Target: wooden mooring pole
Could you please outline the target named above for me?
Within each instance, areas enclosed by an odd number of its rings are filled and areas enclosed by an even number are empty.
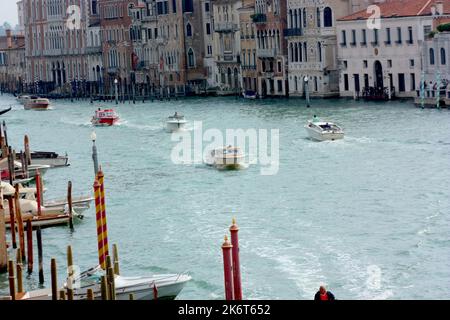
[[[39,279],[39,283],[42,284],[44,283],[43,261],[43,254],[42,241],[41,228],[39,225],[36,230],[36,234],[38,253],[38,259]]]
[[[15,279],[14,266],[14,262],[11,260],[9,260],[8,263],[9,285],[10,291],[10,295],[12,300],[16,300],[16,292]]]
[[[14,211],[15,211],[13,203],[13,198],[10,196],[8,196],[7,201],[8,199],[8,204],[10,216],[10,220],[11,240],[13,249],[17,249],[16,235],[15,220],[15,216]]]
[[[24,228],[22,216],[21,211],[19,193],[19,185],[16,185],[15,188],[14,202],[16,218],[17,222],[19,237],[19,245],[21,253],[22,259],[26,258],[25,257],[25,241]]]
[[[6,228],[4,210],[3,205],[4,204],[0,203],[0,273],[3,273],[7,271],[8,257],[7,253],[6,236]]]
[[[30,275],[33,271],[33,230],[32,225],[31,218],[27,220],[27,266],[28,272]]]
[[[23,269],[22,258],[20,249],[17,249],[16,256],[16,263],[17,283],[17,293],[22,293],[23,291]]]
[[[72,231],[74,229],[73,222],[72,205],[72,183],[70,180],[68,183],[67,199],[68,203],[69,217],[69,226]]]
[[[53,257],[51,260],[51,286],[52,296],[52,300],[58,300],[58,293],[57,274],[57,268],[56,261]]]
[[[113,244],[113,256],[114,270],[114,274],[116,275],[120,275],[119,260],[117,244]]]

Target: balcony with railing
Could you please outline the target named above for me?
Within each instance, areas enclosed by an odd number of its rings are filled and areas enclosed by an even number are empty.
[[[231,22],[216,22],[214,26],[214,31],[220,33],[234,32],[239,30],[239,28],[238,24]]]
[[[265,24],[267,21],[267,15],[263,13],[258,13],[251,16],[252,21],[257,24]]]
[[[275,58],[278,52],[279,51],[275,48],[271,48],[269,49],[258,49],[257,52],[257,57],[260,58]]]
[[[284,29],[284,36],[286,37],[303,36],[303,29],[301,28],[287,28],[289,29]]]
[[[86,47],[86,54],[91,54],[102,53],[102,46],[90,46]]]

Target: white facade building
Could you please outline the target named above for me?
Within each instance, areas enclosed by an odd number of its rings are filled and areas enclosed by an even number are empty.
[[[423,45],[429,33],[433,30],[434,20],[450,13],[450,3],[443,4],[438,11],[431,0],[411,0],[406,7],[404,1],[391,1],[379,4],[381,15],[381,29],[370,29],[368,22],[369,14],[365,10],[338,20],[337,24],[338,44],[338,54],[340,74],[340,95],[346,97],[354,97],[363,96],[388,99],[394,96],[405,98],[415,97],[420,86],[423,54]]]

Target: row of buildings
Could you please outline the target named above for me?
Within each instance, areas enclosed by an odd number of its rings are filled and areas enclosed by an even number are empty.
[[[437,0],[23,0],[18,2],[19,21],[23,30],[22,34],[8,34],[0,40],[0,84],[5,91],[33,91],[43,93],[111,94],[116,90],[123,94],[196,94],[213,92],[220,95],[236,94],[245,91],[255,91],[260,97],[273,96],[304,96],[307,89],[311,96],[324,97],[342,96],[357,97],[362,95],[412,97],[416,96],[424,77],[428,88],[432,88],[438,69],[441,83],[447,84],[450,77],[450,33],[435,34],[436,26],[450,22],[450,2]],[[373,16],[377,11],[368,10],[369,5],[377,5],[381,16]],[[380,24],[374,28],[372,24],[381,19]]]

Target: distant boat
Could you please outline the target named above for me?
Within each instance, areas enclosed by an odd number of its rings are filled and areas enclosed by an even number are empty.
[[[224,147],[215,149],[210,152],[209,156],[206,160],[206,164],[212,166],[216,167],[218,169],[240,169],[243,165],[245,157],[242,151],[239,147],[227,146],[229,147]]]
[[[243,93],[243,97],[246,99],[250,99],[252,100],[257,99],[257,94],[256,92],[251,90],[248,90]]]
[[[117,113],[112,109],[105,109],[103,110],[100,109],[96,110],[91,122],[94,126],[112,126],[116,124],[119,120],[120,119]]]
[[[344,138],[344,132],[342,128],[332,122],[319,121],[315,120],[309,120],[305,126],[305,128],[309,136],[312,140],[321,141],[331,140],[332,141],[342,139]]]
[[[25,110],[36,110],[40,111],[44,110],[48,110],[49,106],[50,106],[50,102],[49,100],[45,98],[41,98],[33,96],[29,98],[29,99],[25,101],[24,106]]]
[[[0,111],[0,115],[2,115],[12,110],[12,107],[11,107],[7,109],[5,109]]]
[[[35,151],[30,153],[31,159],[31,164],[34,165],[47,165],[53,167],[64,167],[69,165],[68,163],[69,159],[67,155],[63,156],[61,156],[54,152]],[[20,161],[20,154],[16,154],[16,160]]]
[[[166,124],[166,130],[169,132],[173,132],[184,129],[187,123],[188,123],[183,115],[179,114],[176,112],[173,116],[169,116],[167,121]]]

